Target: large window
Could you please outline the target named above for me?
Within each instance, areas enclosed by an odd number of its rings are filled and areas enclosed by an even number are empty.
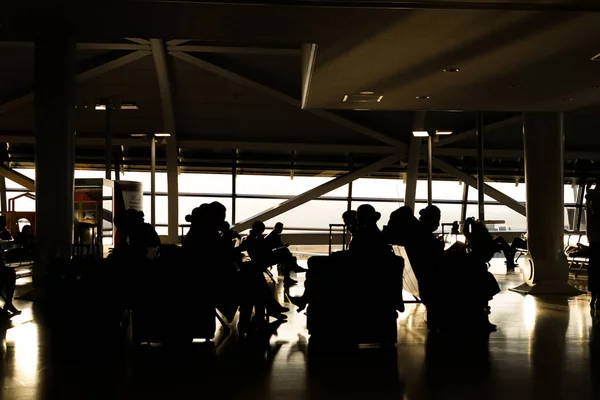
[[[236,223],[248,219],[291,198],[316,187],[335,178],[328,176],[304,177],[274,176],[262,176],[239,174],[236,179]],[[186,225],[185,216],[202,203],[221,202],[227,209],[227,220],[232,223],[232,176],[228,174],[180,174],[179,179],[179,225]],[[347,209],[348,184],[265,222],[269,227],[279,220],[289,228],[312,229],[326,231],[331,223],[341,223],[341,215]],[[398,179],[361,178],[352,183],[352,208],[357,209],[360,205],[370,203],[382,214],[379,224],[382,228],[388,222],[390,214],[404,203],[406,185],[399,175]],[[433,181],[433,202],[441,209],[443,223],[449,223],[461,219],[462,199],[465,185],[455,181]],[[525,231],[527,218],[486,196],[486,219],[505,221],[492,228],[500,230]],[[166,234],[168,221],[167,173],[161,172],[156,174],[156,219],[159,233]],[[566,229],[577,229],[576,223],[582,206],[577,204],[577,188],[565,184],[564,192]],[[120,179],[141,182],[145,193],[143,203],[146,221],[150,222],[150,172],[126,172]],[[526,184],[488,182],[487,184],[524,205],[526,198]],[[427,205],[427,181],[417,181],[415,215]],[[477,217],[477,189],[469,187],[467,216]],[[16,211],[35,211],[35,201],[21,197],[15,204]],[[25,192],[25,188],[7,179],[8,198],[13,198]],[[104,178],[104,171],[76,170],[75,178]],[[19,169],[19,172],[35,180],[35,169]],[[581,219],[585,229],[585,216],[583,211]]]

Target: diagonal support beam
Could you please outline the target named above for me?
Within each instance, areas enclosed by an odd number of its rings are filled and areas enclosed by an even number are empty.
[[[145,39],[137,38],[124,38],[124,39],[132,42],[135,43],[143,45],[150,45],[150,41]]]
[[[471,129],[460,133],[452,135],[440,140],[434,145],[438,147],[446,145],[457,142],[462,140],[467,139],[476,135],[476,129]],[[509,126],[511,126],[522,123],[522,115],[513,117],[483,126],[486,133],[503,128]]]
[[[526,216],[526,210],[525,206],[510,197],[486,184],[484,184],[484,193],[488,196],[499,202],[501,204],[510,208],[521,215]],[[478,183],[476,178],[440,159],[433,157],[433,164],[440,169],[452,176],[477,189]]]
[[[301,108],[301,101],[289,95],[264,85],[246,77],[183,52],[177,51],[169,52],[170,55],[197,67],[216,74],[237,83],[248,87],[292,105],[298,108]],[[402,142],[377,131],[354,122],[327,111],[312,109],[307,109],[306,111],[337,124],[357,132],[395,147],[398,149],[405,149],[406,145]]]
[[[136,51],[103,64],[79,73],[76,77],[76,82],[79,83],[96,77],[121,67],[134,61],[138,60],[151,54],[151,51]],[[30,93],[13,99],[0,105],[0,114],[19,107],[27,105],[32,103],[34,99],[34,94],[32,90]]]
[[[302,93],[301,108],[306,110],[311,87],[311,83],[315,65],[318,47],[318,45],[314,43],[303,43],[301,47],[302,61]]]
[[[167,49],[169,52],[174,51],[179,51],[189,53],[205,53],[228,54],[246,54],[267,55],[290,56],[298,56],[302,53],[299,48],[278,48],[258,47],[236,46],[225,46],[203,45],[187,45],[183,44],[179,45],[173,45],[167,42]]]
[[[30,191],[35,191],[35,182],[30,178],[10,168],[0,164],[0,176],[10,180],[24,187]]]
[[[150,40],[157,76],[161,99],[163,122],[163,130],[171,135],[167,141],[166,157],[167,171],[168,195],[168,231],[169,243],[173,244],[177,244],[179,219],[178,198],[179,194],[178,185],[178,148],[174,106],[173,102],[172,81],[169,67],[167,63],[166,50],[163,40],[154,38]]]
[[[357,170],[338,177],[299,195],[281,203],[274,207],[264,211],[252,217],[238,223],[234,227],[237,231],[241,232],[250,228],[253,223],[258,220],[265,221],[278,216],[299,206],[317,198],[357,179],[391,165],[397,162],[402,158],[402,154],[396,153]]]

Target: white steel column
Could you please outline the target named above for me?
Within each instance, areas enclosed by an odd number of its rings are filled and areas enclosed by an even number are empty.
[[[528,247],[529,253],[526,262],[530,270],[525,271],[525,283],[514,290],[519,292],[539,295],[548,294],[577,295],[582,293],[568,284],[568,266],[564,250],[564,190],[563,161],[564,144],[563,113],[525,113],[523,117],[523,127],[525,158],[525,171]]]
[[[165,45],[161,39],[150,39],[151,46],[157,75],[161,98],[163,117],[163,123],[164,131],[170,135],[167,140],[166,153],[167,174],[168,188],[168,233],[169,243],[174,244],[178,243],[178,233],[179,217],[178,202],[179,198],[178,187],[178,176],[179,152],[178,148],[173,99],[171,80],[167,63]]]

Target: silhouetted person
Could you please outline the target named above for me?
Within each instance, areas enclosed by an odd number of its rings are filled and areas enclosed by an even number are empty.
[[[284,284],[288,286],[298,284],[295,280],[290,277],[290,271],[301,272],[305,272],[306,270],[298,265],[297,260],[293,255],[288,248],[290,244],[286,243],[282,243],[281,236],[284,227],[283,223],[277,222],[273,230],[265,239],[267,245],[272,251],[271,255],[273,262],[283,267],[284,280]]]
[[[24,225],[20,233],[17,234],[15,238],[15,244],[20,246],[29,251],[33,251],[35,247],[35,239],[33,229],[31,225]]]
[[[241,237],[238,232],[232,229],[231,228],[230,224],[226,221],[225,221],[222,228],[221,232],[223,237],[226,242],[227,243],[231,243],[232,247],[235,247],[235,241],[237,241],[241,240]]]
[[[347,232],[349,233],[349,237],[347,245],[347,247],[349,247],[351,243],[353,235],[356,230],[357,220],[357,212],[354,210],[348,210],[342,214],[342,219],[346,227]]]
[[[381,215],[370,204],[360,206],[355,213],[344,212],[343,218],[353,233],[353,238],[349,250],[336,252],[328,256],[316,256],[309,258],[308,263],[309,267],[303,295],[298,297],[290,297],[291,302],[298,307],[298,312],[303,311],[310,301],[318,296],[316,287],[321,287],[321,282],[330,279],[332,275],[341,274],[346,263],[358,260],[366,260],[364,268],[368,268],[370,263],[376,265],[382,260],[386,260],[393,255],[392,249],[386,242],[382,233],[377,225]],[[403,303],[398,309],[403,308]]]
[[[240,317],[238,328],[243,332],[247,332],[250,324],[250,317],[254,308],[256,322],[264,319],[265,308],[268,315],[281,320],[287,318],[283,313],[289,311],[289,309],[280,305],[274,298],[265,279],[263,271],[271,265],[270,256],[271,250],[264,237],[265,225],[260,221],[255,221],[247,237],[241,245],[241,249],[247,251],[252,262],[242,264],[243,286],[243,299],[240,308]]]
[[[368,204],[360,205],[356,212],[356,223],[353,229],[354,231],[350,249],[358,251],[391,251],[388,245],[383,238],[381,231],[377,225],[377,223],[381,217],[380,213],[376,211],[374,207]]]
[[[479,327],[483,330],[492,331],[496,330],[496,325],[490,323],[488,318],[489,310],[488,303],[500,290],[499,286],[495,278],[488,270],[488,266],[491,259],[497,251],[498,247],[497,243],[482,221],[477,221],[473,218],[469,218],[465,221],[464,232],[469,250],[468,257],[465,258],[468,278],[472,281],[471,286],[477,289],[474,294],[474,315],[475,323],[479,323]]]
[[[600,193],[597,189],[588,189],[586,196],[586,207],[587,229],[587,234],[589,245],[588,287],[588,289],[591,294],[591,299],[590,306],[592,310],[596,309],[600,290]]]
[[[2,260],[0,260],[0,289],[4,294],[5,305],[2,311],[14,314],[18,314],[22,313],[13,305],[13,298],[16,285],[16,273],[14,269],[6,266],[3,259],[4,257],[4,251],[2,251]],[[6,226],[6,216],[0,216],[0,240],[12,240],[12,236]]]
[[[138,250],[145,253],[146,250],[151,247],[156,247],[160,246],[160,238],[153,227],[144,221],[144,213],[130,208],[126,213],[127,217],[127,222],[126,235],[128,242],[132,249]]]
[[[10,232],[7,228],[6,224],[7,224],[5,216],[0,216],[0,226],[2,227],[0,231],[0,240],[3,240],[8,241],[13,240],[13,238]]]
[[[444,316],[447,312],[448,305],[445,290],[447,283],[445,278],[447,266],[443,243],[436,238],[433,233],[439,227],[440,213],[438,208],[434,206],[429,206],[420,211],[420,220],[415,217],[412,210],[408,207],[404,206],[393,212],[384,232],[384,236],[389,243],[400,245],[404,247],[418,283],[420,299],[427,308],[427,324],[430,330],[435,331],[444,327]]]

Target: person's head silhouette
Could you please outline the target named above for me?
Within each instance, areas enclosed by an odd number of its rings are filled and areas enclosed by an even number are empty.
[[[428,205],[426,208],[422,209],[419,213],[420,217],[419,219],[425,228],[432,232],[436,231],[439,227],[441,218],[441,213],[440,209],[436,206],[432,205]]]
[[[251,230],[254,235],[262,235],[264,232],[266,228],[264,223],[261,221],[255,221],[252,225],[252,226]]]
[[[353,233],[356,227],[357,221],[357,211],[353,210],[346,210],[342,215],[342,219],[347,229],[350,233]]]
[[[279,222],[277,222],[274,227],[274,232],[281,234],[283,231],[284,227],[283,223]]]
[[[7,221],[6,216],[2,215],[0,215],[0,230],[4,230],[5,229],[7,225]]]
[[[362,228],[375,226],[381,217],[381,214],[375,210],[373,206],[369,204],[365,204],[358,207],[357,212],[357,218],[358,226]]]

